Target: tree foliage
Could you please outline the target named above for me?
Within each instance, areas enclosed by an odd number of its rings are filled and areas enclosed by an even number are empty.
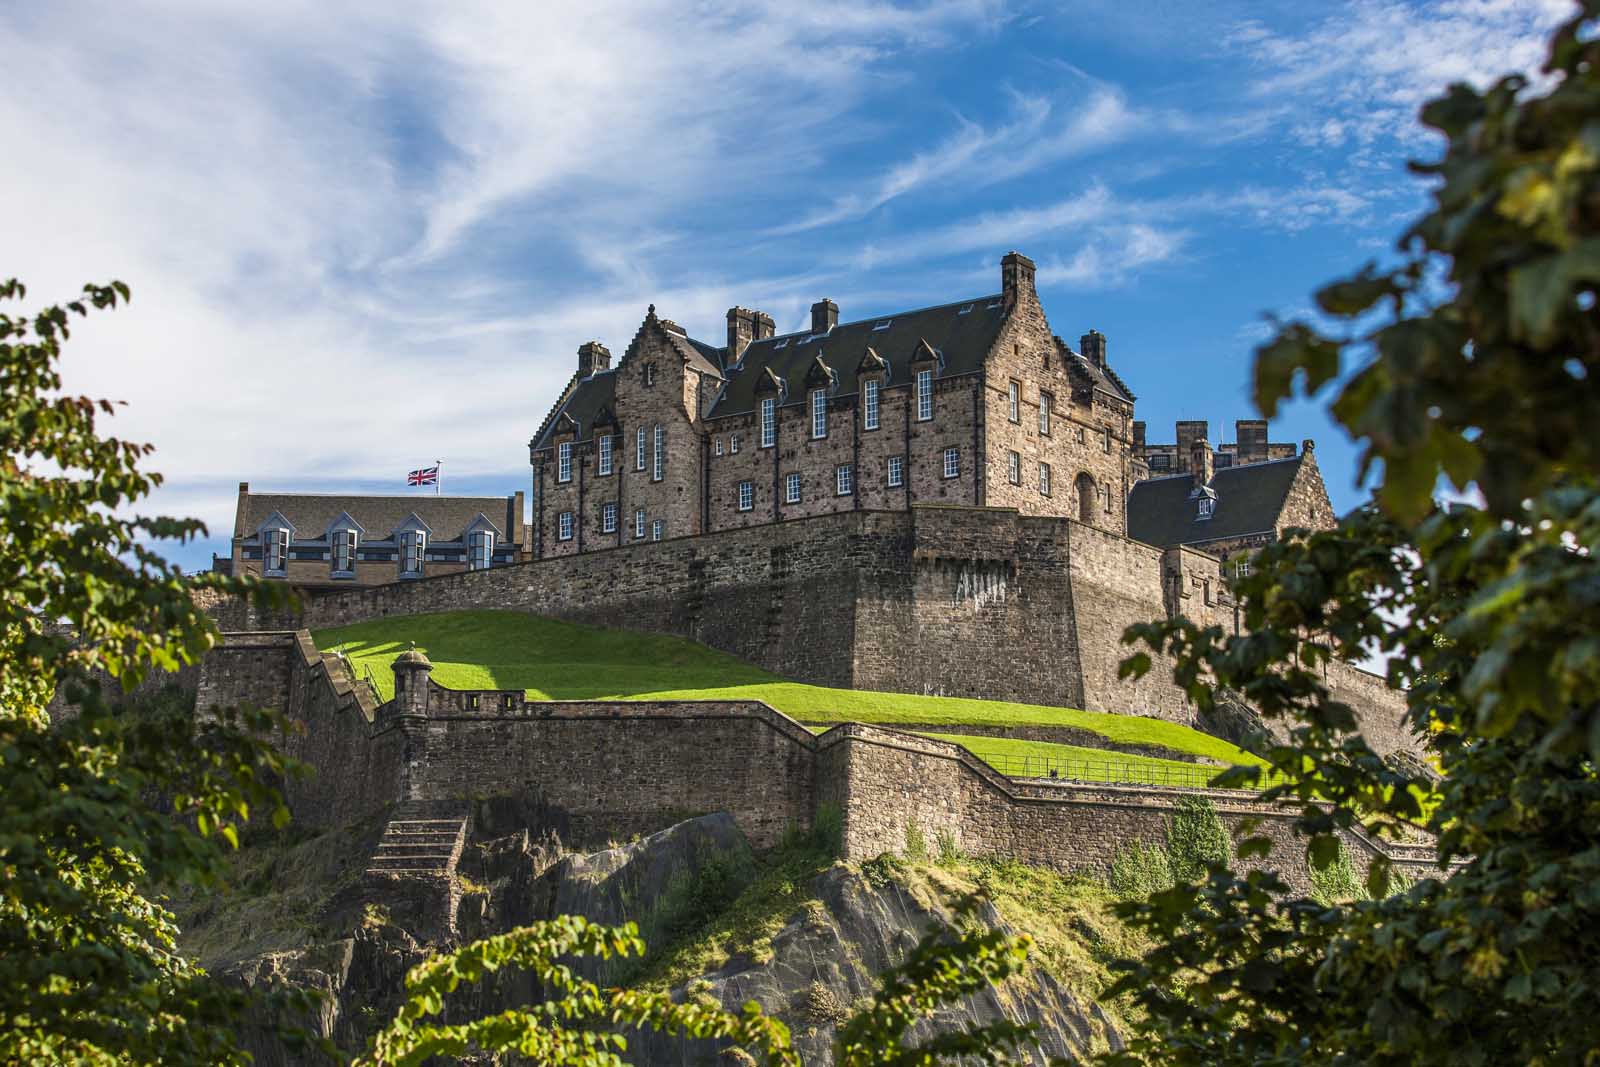
[[[108,698],[100,684],[107,677],[129,690],[149,674],[193,663],[215,641],[215,629],[195,605],[184,577],[145,543],[196,536],[200,523],[122,514],[161,482],[139,466],[151,449],[99,434],[95,419],[114,410],[107,402],[63,395],[57,365],[73,319],[129,299],[125,285],[86,286],[83,298],[27,316],[0,312],[0,796],[0,1063],[207,1064],[240,1061],[235,1036],[246,997],[215,982],[177,952],[172,918],[150,887],[205,881],[218,871],[221,841],[237,844],[237,826],[259,809],[287,816],[272,781],[290,769],[265,739],[277,722],[269,716],[226,711],[201,722],[185,712],[136,712]],[[47,707],[58,692],[77,708],[52,726]],[[15,280],[0,284],[0,302],[22,300],[26,290]],[[245,583],[202,582],[247,592]]]
[[[1239,589],[1248,633],[1231,637],[1181,620],[1133,628],[1128,637],[1175,656],[1177,678],[1203,706],[1218,686],[1234,689],[1289,730],[1266,755],[1277,777],[1263,795],[1297,806],[1314,868],[1337,873],[1340,831],[1361,822],[1378,834],[1435,833],[1444,865],[1437,874],[1392,894],[1388,865],[1375,861],[1366,882],[1371,899],[1338,904],[1293,899],[1275,876],[1210,870],[1207,877],[1124,908],[1159,944],[1119,982],[1149,1009],[1148,1028],[1105,1064],[1590,1063],[1600,1056],[1600,1024],[1590,1007],[1600,986],[1600,585],[1596,418],[1600,416],[1600,47],[1595,40],[1600,4],[1592,0],[1554,35],[1542,86],[1509,76],[1483,92],[1456,85],[1421,114],[1449,142],[1440,162],[1414,167],[1431,181],[1432,208],[1403,235],[1398,268],[1369,267],[1318,292],[1318,306],[1344,329],[1325,333],[1305,323],[1290,323],[1256,353],[1255,399],[1268,416],[1288,396],[1332,394],[1331,412],[1362,443],[1377,502],[1329,530],[1269,546]],[[1408,723],[1429,741],[1443,778],[1389,766],[1360,735],[1352,710],[1329,696],[1321,668],[1332,657],[1360,658],[1374,651],[1388,657],[1388,684],[1405,693]],[[1483,506],[1435,506],[1439,483],[1482,494]],[[1125,669],[1149,670],[1150,655],[1137,653]],[[1259,855],[1271,846],[1254,838],[1241,851]]]

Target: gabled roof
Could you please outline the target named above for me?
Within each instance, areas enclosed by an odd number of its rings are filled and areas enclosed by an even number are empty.
[[[1061,358],[1065,361],[1070,375],[1092,387],[1099,389],[1132,404],[1136,399],[1126,385],[1109,365],[1104,368],[1097,366],[1085,356],[1075,351],[1058,337],[1055,339]]]
[[[548,448],[557,434],[563,431],[564,420],[569,418],[577,424],[577,440],[592,439],[595,422],[603,412],[610,415],[615,411],[617,371],[614,367],[578,381],[548,417],[533,442],[534,449]]]
[[[345,514],[359,523],[367,540],[385,540],[413,515],[427,525],[434,541],[449,542],[458,540],[481,515],[493,525],[501,539],[511,539],[516,523],[514,496],[487,497],[433,496],[424,494],[370,495],[267,493],[245,493],[240,513],[244,536],[253,536],[260,525],[275,513],[288,522],[300,539],[319,539],[336,519]]]
[[[1187,473],[1144,480],[1133,485],[1127,503],[1127,524],[1129,537],[1160,547],[1207,542],[1275,531],[1288,494],[1304,458],[1298,457],[1217,469],[1209,485],[1216,497],[1211,519],[1197,519],[1198,508],[1191,496],[1195,479]]]
[[[862,361],[870,345],[888,366],[889,382],[899,384],[909,379],[909,366],[924,340],[944,357],[940,377],[976,373],[999,334],[1006,315],[999,295],[989,295],[924,309],[902,312],[835,326],[826,334],[794,333],[751,342],[734,367],[727,369],[728,385],[709,413],[709,417],[746,413],[756,407],[756,386],[766,369],[787,382],[790,403],[802,402],[805,377],[819,359],[838,376],[837,394],[855,394]]]

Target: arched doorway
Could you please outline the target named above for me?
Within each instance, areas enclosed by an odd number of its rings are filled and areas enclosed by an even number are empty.
[[[1081,522],[1090,524],[1094,523],[1095,504],[1098,498],[1098,492],[1096,484],[1092,476],[1086,472],[1081,472],[1075,480],[1075,484],[1078,506],[1078,517]]]

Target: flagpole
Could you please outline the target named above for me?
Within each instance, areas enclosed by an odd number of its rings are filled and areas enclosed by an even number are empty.
[[[435,480],[436,492],[436,497],[442,495],[442,461],[437,459],[436,460],[437,476]]]

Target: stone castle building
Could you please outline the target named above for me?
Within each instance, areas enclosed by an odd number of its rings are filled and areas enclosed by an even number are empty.
[[[1237,442],[1210,449],[1204,422],[1179,422],[1177,445],[1146,445],[1143,423],[1133,421],[1135,396],[1109,363],[1105,336],[1091,329],[1075,350],[1054,334],[1036,293],[1034,262],[1015,251],[1002,258],[1000,292],[845,324],[831,299],[813,304],[809,330],[777,336],[771,315],[738,307],[729,310],[724,344],[701,342],[651,308],[616,366],[604,345],[589,341],[578,350],[578,367],[530,443],[533,480],[532,557],[542,559],[846,511],[904,510],[919,504],[1014,507],[1021,515],[1063,517],[1162,547],[1191,544],[1220,557],[1263,543],[1289,526],[1327,527],[1334,517],[1311,449],[1268,442],[1265,421],[1239,422]]]
[[[281,579],[312,595],[354,586],[370,586],[519,563],[527,560],[524,493],[500,497],[409,495],[370,495],[252,492],[248,483],[241,481],[229,559],[213,565],[232,574]]]

